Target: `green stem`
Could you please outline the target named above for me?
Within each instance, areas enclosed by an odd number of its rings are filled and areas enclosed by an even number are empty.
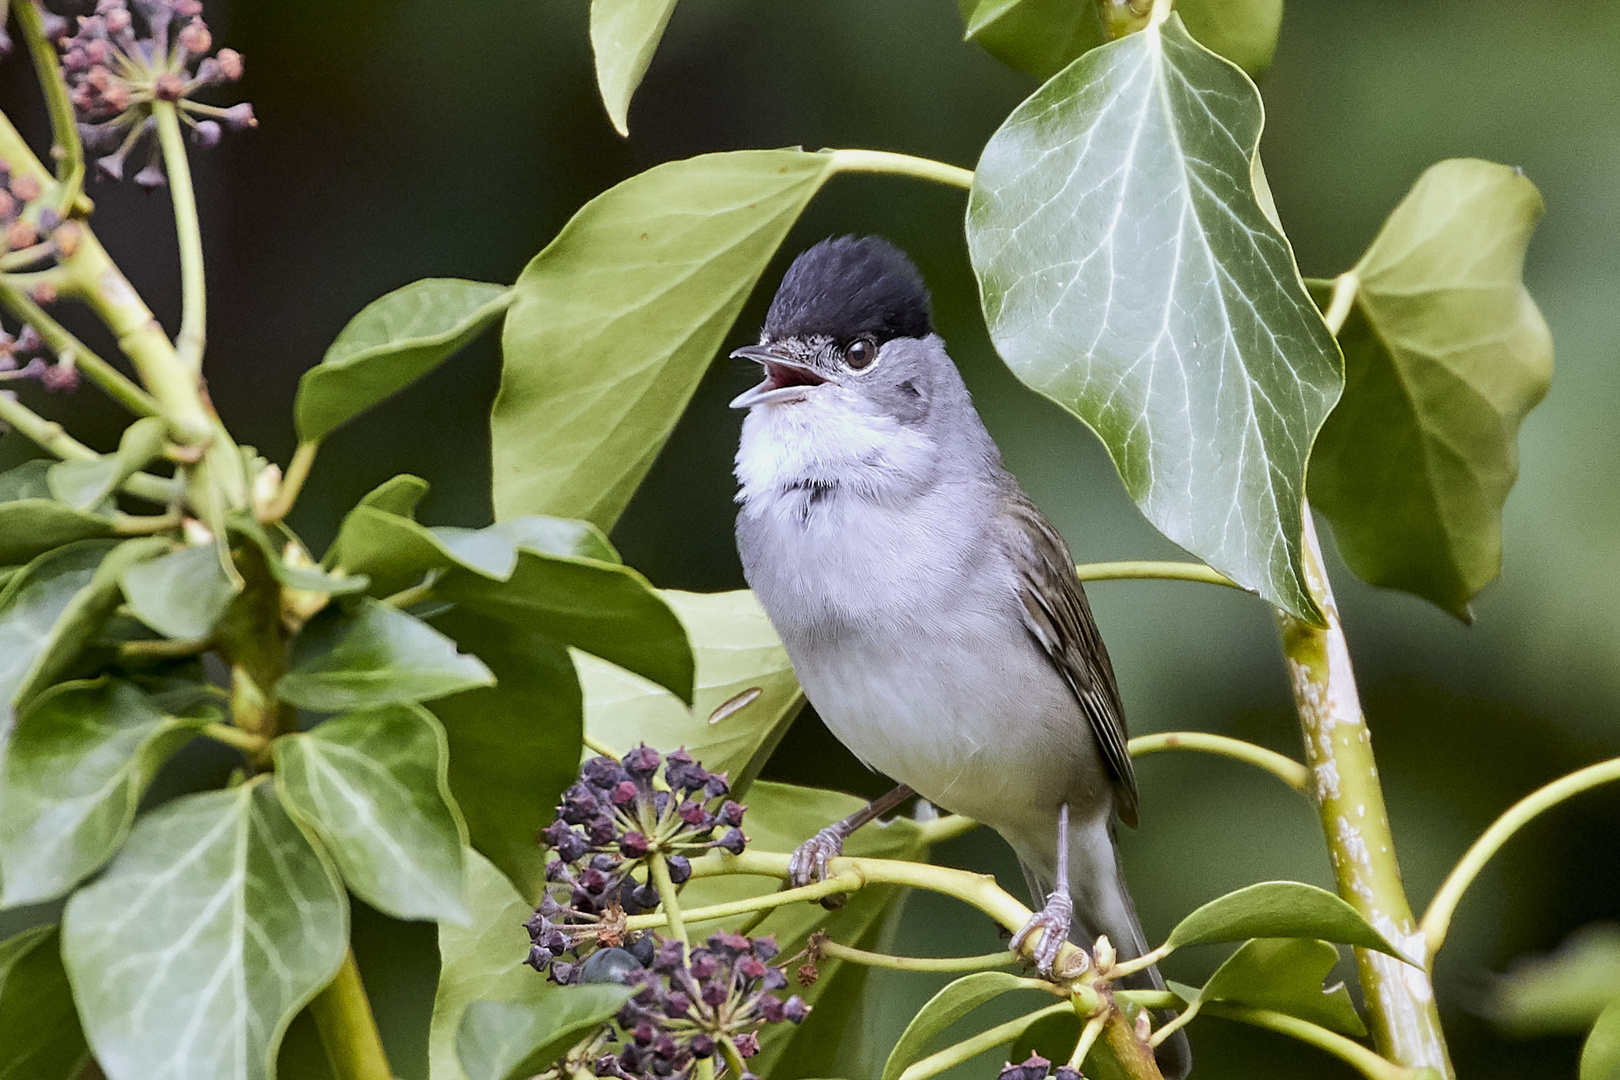
[[[731,1074],[732,1080],[738,1080],[748,1071],[740,1052],[733,1041],[727,1036],[721,1036],[719,1049]]]
[[[980,1054],[1012,1041],[1032,1024],[1048,1017],[1070,1012],[1074,1008],[1068,1001],[1049,1006],[996,1026],[917,1061],[902,1072],[899,1080],[920,1080],[937,1075]]]
[[[676,888],[671,879],[665,857],[661,852],[654,852],[648,860],[649,872],[652,881],[659,895],[662,907],[671,933],[685,944],[689,939],[679,902]]]
[[[1223,756],[1250,764],[1270,773],[1295,790],[1308,797],[1313,796],[1312,774],[1306,766],[1284,755],[1242,740],[1204,732],[1166,732],[1135,737],[1129,741],[1128,748],[1132,757],[1140,757],[1171,750],[1191,750]]]
[[[1084,1061],[1106,1024],[1109,1017],[1105,1012],[1089,1019],[1083,1029],[1068,1063],[1077,1073],[1083,1070]]]
[[[60,69],[55,45],[46,38],[41,10],[32,0],[23,0],[12,8],[27,44],[45,100],[53,132],[53,155],[57,160],[57,173],[61,183],[58,193],[57,210],[64,214],[78,199],[84,176],[84,157],[75,114]]]
[[[136,536],[151,535],[180,528],[183,524],[184,518],[180,512],[174,511],[163,515],[132,515],[120,513],[112,515],[113,531],[116,536]]]
[[[1318,628],[1280,611],[1276,614],[1303,736],[1306,763],[1314,773],[1317,805],[1340,895],[1394,944],[1414,954],[1421,946],[1413,941],[1417,928],[1402,883],[1366,719],[1362,711],[1345,635],[1324,565],[1309,506],[1304,507],[1302,559],[1307,586],[1327,622]],[[1433,1068],[1446,1078],[1454,1075],[1427,971],[1376,951],[1357,948],[1358,970],[1375,1045],[1384,1056],[1403,1066]]]
[[[695,1071],[696,1080],[714,1080],[715,1074],[715,1068],[714,1059],[712,1055],[710,1057],[698,1060],[695,1064]]]
[[[838,173],[879,173],[910,176],[964,189],[972,189],[973,171],[929,159],[885,151],[839,149],[832,151],[832,169]]]
[[[1334,279],[1329,305],[1323,316],[1325,324],[1336,338],[1347,318],[1360,284],[1359,278],[1354,271],[1347,271]]]
[[[1552,782],[1520,800],[1504,813],[1478,838],[1452,870],[1432,900],[1422,919],[1421,926],[1431,969],[1434,957],[1444,943],[1451,919],[1463,895],[1487,863],[1517,831],[1539,814],[1576,795],[1606,783],[1620,781],[1620,757],[1589,766]]]
[[[160,415],[158,402],[106,361],[98,356],[40,307],[25,290],[4,276],[0,276],[0,303],[18,319],[33,326],[47,346],[59,357],[71,360],[75,367],[109,395],[139,415]]]
[[[309,1007],[337,1080],[391,1080],[392,1074],[357,966],[350,947],[334,980],[310,1002]]]
[[[1316,1047],[1349,1064],[1371,1080],[1413,1080],[1421,1074],[1419,1069],[1409,1068],[1387,1060],[1354,1040],[1307,1021],[1278,1012],[1223,1002],[1209,1002],[1204,1009],[1206,1015],[1238,1021],[1283,1034]]]
[[[56,457],[66,460],[92,460],[100,455],[72,437],[58,423],[45,419],[11,396],[0,392],[0,421]],[[175,488],[172,481],[146,473],[135,473],[121,487],[132,495],[160,504],[171,502]]]
[[[610,747],[585,732],[582,737],[584,747],[597,755],[616,761],[620,760],[620,755]]]
[[[1077,576],[1083,581],[1154,579],[1191,581],[1225,586],[1247,592],[1231,579],[1202,563],[1163,561],[1120,561],[1116,562],[1081,564],[1076,565]]]
[[[176,347],[180,361],[189,372],[200,372],[206,337],[206,287],[201,236],[195,196],[178,111],[171,102],[153,101],[152,108],[171,192],[181,264],[182,316]]]
[[[264,738],[231,725],[216,722],[205,725],[200,732],[209,738],[242,751],[250,755],[257,755],[265,749],[267,742]]]
[[[13,178],[29,176],[38,181],[43,190],[55,183],[54,177],[39,160],[4,112],[0,112],[0,160],[6,164]]]
[[[919,839],[923,845],[928,846],[968,834],[978,827],[978,822],[962,815],[950,814],[933,820],[918,822]]]
[[[383,598],[381,602],[386,605],[402,610],[427,599],[432,596],[434,583],[431,579],[399,591]]]
[[[1008,950],[971,957],[927,958],[903,957],[871,952],[828,941],[819,946],[822,955],[863,965],[895,970],[929,972],[969,972],[995,969],[1019,963],[1019,958]],[[1040,984],[1047,988],[1053,984]]]

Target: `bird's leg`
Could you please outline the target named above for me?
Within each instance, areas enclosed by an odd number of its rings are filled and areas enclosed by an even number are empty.
[[[790,859],[790,885],[799,888],[828,878],[830,860],[842,854],[844,841],[860,827],[897,807],[915,793],[909,786],[901,785],[848,817],[821,830],[795,850]]]
[[[1055,885],[1043,908],[1034,914],[1013,937],[1010,943],[1010,949],[1016,953],[1034,932],[1041,931],[1041,937],[1033,951],[1033,959],[1041,974],[1051,976],[1058,951],[1067,939],[1072,925],[1073,911],[1068,874],[1068,806],[1066,802],[1059,807],[1057,863]]]

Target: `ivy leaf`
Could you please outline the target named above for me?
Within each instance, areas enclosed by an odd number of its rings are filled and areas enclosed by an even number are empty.
[[[1198,995],[1204,1001],[1229,1001],[1290,1015],[1341,1033],[1359,1037],[1367,1033],[1342,981],[1325,990],[1323,984],[1340,957],[1337,948],[1324,941],[1302,938],[1280,939],[1257,938],[1245,942],[1210,978]]]
[[[1263,117],[1258,92],[1240,70],[1196,44],[1173,13],[1167,21],[1090,51],[1020,105],[985,146],[970,198],[966,230],[988,325],[998,350],[1020,379],[1074,413],[1100,435],[1134,501],[1166,536],[1243,585],[1304,620],[1321,621],[1303,583],[1300,556],[1305,468],[1310,445],[1343,385],[1337,349],[1298,277],[1291,248],[1257,203],[1251,172]]]
[[[522,999],[505,1001],[476,1001],[467,1007],[457,1032],[456,1049],[461,1065],[469,1080],[524,1080],[544,1071],[567,1054],[574,1045],[610,1020],[632,993],[630,986],[598,985],[563,987],[534,980],[536,984]]]
[[[441,966],[429,1032],[429,1080],[469,1080],[456,1051],[457,1038],[467,1006],[476,1001],[517,999],[544,980],[521,963],[531,946],[523,925],[534,911],[496,866],[475,852],[468,855],[468,903],[472,918],[469,925],[439,924]]]
[[[1166,943],[1178,947],[1259,937],[1282,938],[1315,938],[1367,948],[1405,959],[1403,955],[1346,902],[1331,892],[1304,883],[1277,881],[1252,885],[1206,903],[1184,918],[1173,930]]]
[[[454,279],[423,279],[389,293],[367,305],[342,329],[319,364],[301,377],[295,404],[295,423],[300,441],[318,441],[352,418],[426,374],[473,339],[501,315],[511,300],[510,290],[500,285]]]
[[[628,136],[627,114],[631,99],[648,67],[675,7],[676,0],[592,0],[590,12],[590,34],[601,96],[612,123],[621,136]]]
[[[194,735],[206,719],[164,716],[131,682],[103,680],[56,685],[33,701],[19,718],[0,777],[0,908],[47,901],[63,895],[108,860],[123,842],[134,819],[139,800],[159,767]]]
[[[397,705],[330,719],[307,733],[286,736],[273,742],[276,787],[282,804],[312,828],[337,864],[347,885],[363,900],[395,918],[467,921],[463,828],[447,783],[448,749],[440,723],[419,706]]]
[[[494,506],[498,521],[534,513],[584,519],[609,530],[663,446],[731,325],[787,231],[832,171],[832,155],[787,149],[711,154],[661,165],[632,177],[587,203],[520,275],[504,330],[502,384],[492,415]]]
[[[951,982],[926,1003],[910,1022],[891,1052],[883,1069],[882,1080],[897,1080],[906,1069],[926,1054],[929,1044],[954,1023],[981,1005],[1009,992],[1030,988],[1030,980],[1006,972],[984,971],[966,975]]]
[[[98,568],[115,545],[113,541],[87,540],[60,547],[35,558],[0,591],[0,703],[20,704],[49,681],[44,677],[61,670],[83,645],[90,632],[85,626],[110,613],[116,601],[116,584],[109,589],[106,581],[96,582]],[[0,723],[0,733],[10,725]]]
[[[130,425],[122,435],[118,451],[113,455],[101,455],[91,459],[60,461],[46,470],[47,485],[53,497],[77,510],[88,512],[113,495],[120,484],[160,455],[167,435],[168,422],[159,417],[143,417]]]
[[[621,563],[622,559],[603,532],[590,522],[539,515],[527,515],[496,523],[487,530],[503,536],[515,546],[542,554],[575,556],[604,562]]]
[[[143,1080],[159,1076],[207,1076],[221,1080],[273,1080],[276,1050],[291,1019],[337,972],[347,948],[347,905],[337,874],[280,807],[270,784],[260,782],[178,798],[139,819],[124,848],[99,880],[73,894],[63,915],[63,958],[95,1058],[111,1080]]]
[[[166,637],[175,640],[201,640],[209,638],[237,593],[237,585],[226,575],[217,545],[206,543],[181,547],[160,557],[133,565],[123,572],[120,581],[131,610],[140,621]]]
[[[0,942],[0,1080],[69,1080],[77,1075],[87,1060],[87,1049],[61,959],[59,935],[56,926],[38,926]]]
[[[1585,1031],[1610,1004],[1620,999],[1620,927],[1599,924],[1580,929],[1551,954],[1521,958],[1493,985],[1486,1011],[1494,1023],[1518,1037],[1532,1037]]]
[[[689,704],[693,698],[694,660],[684,627],[661,597],[639,573],[621,565],[522,550],[510,579],[502,584],[465,572],[449,572],[434,588],[434,595],[526,634],[537,634],[588,652],[659,684]]]
[[[1109,40],[1097,3],[1072,3],[1066,0],[958,0],[966,29],[965,40],[976,42],[1003,63],[1045,81],[1086,52]],[[1206,47],[1239,65],[1256,79],[1269,67],[1274,54],[1283,11],[1283,0],[1181,0],[1175,6],[1193,37]]]
[[[745,791],[805,703],[781,641],[751,590],[704,594],[666,590],[659,593],[685,626],[692,646],[697,681],[693,704],[689,709],[668,692],[619,667],[582,653],[575,658],[585,695],[586,729],[593,738],[622,753],[643,741],[664,752],[684,746],[711,771],[729,773],[734,791]]]
[[[362,597],[352,615],[325,614],[308,623],[292,644],[290,670],[276,684],[276,694],[286,702],[318,711],[342,712],[435,698],[495,682],[492,674],[478,658],[458,653],[452,641],[417,618],[373,600]]]
[[[1549,330],[1521,278],[1525,249],[1544,206],[1536,187],[1516,169],[1475,159],[1442,161],[1424,173],[1351,272],[1356,298],[1339,336],[1346,360],[1346,391],[1318,437],[1310,471],[1310,498],[1329,518],[1346,564],[1367,582],[1413,593],[1466,620],[1470,599],[1501,571],[1501,510],[1517,475],[1517,433],[1522,418],[1545,396],[1553,365]],[[1323,282],[1317,294],[1325,305],[1331,286]]]
[[[579,682],[567,647],[541,635],[522,633],[469,611],[453,610],[433,618],[434,626],[454,639],[460,649],[478,657],[495,674],[497,684],[442,698],[429,705],[444,725],[450,748],[449,783],[465,818],[473,845],[530,895],[536,895],[544,879],[544,854],[535,842],[536,833],[549,822],[564,790],[576,779],[581,755],[582,707]]]
[[[363,504],[346,514],[327,562],[352,575],[366,575],[374,595],[386,596],[417,583],[428,571],[460,567],[496,581],[509,579],[517,559],[515,544],[492,530],[430,529],[406,517]]]
[[[393,477],[362,497],[357,506],[371,506],[388,513],[411,517],[416,506],[429,490],[429,482],[410,474],[400,474]]]

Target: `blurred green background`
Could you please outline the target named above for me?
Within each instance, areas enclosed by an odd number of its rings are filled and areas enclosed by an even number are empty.
[[[963,41],[953,0],[824,0],[815,4],[693,0],[681,5],[631,111],[631,139],[615,136],[596,97],[583,0],[245,0],[207,5],[216,39],[243,51],[260,128],[203,157],[198,169],[210,279],[210,391],[236,435],[284,464],[294,445],[289,412],[297,380],[354,312],[382,292],[426,275],[510,281],[586,198],[654,163],[711,150],[789,145],[887,148],[971,166],[988,135],[1034,84]],[[1551,394],[1523,427],[1521,480],[1507,508],[1504,579],[1481,596],[1472,629],[1417,601],[1335,576],[1409,888],[1419,908],[1472,837],[1514,799],[1557,775],[1620,749],[1620,366],[1620,64],[1620,7],[1566,2],[1292,0],[1264,93],[1269,117],[1262,150],[1278,206],[1306,275],[1329,276],[1349,266],[1424,166],[1452,155],[1518,164],[1540,187],[1550,209],[1530,252],[1527,278],[1553,329],[1559,360]],[[1094,437],[1015,381],[994,356],[981,323],[961,230],[962,193],[892,178],[839,178],[813,204],[734,331],[732,345],[749,341],[790,255],[827,234],[881,232],[912,252],[932,285],[939,325],[1009,463],[1084,561],[1176,556],[1131,505]],[[1479,1018],[1493,972],[1593,921],[1620,919],[1620,790],[1590,794],[1533,824],[1478,881],[1459,913],[1436,973],[1454,1058],[1464,1077],[1572,1077],[1578,1040],[1507,1041]],[[1253,598],[1189,583],[1102,583],[1090,591],[1120,677],[1133,732],[1190,727],[1236,734],[1297,755],[1298,741],[1270,614]],[[1222,760],[1158,757],[1141,763],[1142,827],[1122,842],[1150,938],[1200,902],[1255,880],[1284,877],[1329,884],[1327,860],[1309,807],[1268,778]],[[359,494],[399,471],[432,481],[422,520],[475,526],[489,520],[486,416],[499,376],[492,338],[328,441],[293,523],[318,551]],[[755,374],[721,358],[613,539],[659,585],[712,591],[742,585],[732,541],[731,460],[740,418],[725,405]],[[432,930],[356,911],[356,944],[399,1077],[422,1079],[435,959]],[[177,315],[176,260],[166,196],[96,185],[98,233],[171,327]],[[1201,1019],[1191,1030],[1200,1077],[1337,1076],[1330,1060],[1254,1030]],[[886,785],[848,758],[807,713],[771,768],[778,777],[872,794]],[[898,934],[897,952],[972,952],[995,947],[988,923],[932,897],[914,897]],[[942,979],[878,974],[865,1034],[884,1048]],[[42,406],[99,448],[115,444],[119,413],[91,389]],[[1020,894],[1021,882],[1004,844],[990,834],[956,842],[943,858],[995,870]],[[221,780],[229,756],[197,749],[170,767],[156,797]],[[0,67],[0,104],[40,135],[36,93],[17,58]],[[283,1053],[285,1078],[322,1075],[305,1020]],[[1167,963],[1169,976],[1195,983],[1219,961],[1218,950],[1194,950]],[[51,911],[0,915],[0,934]],[[987,1059],[964,1075],[992,1075]]]

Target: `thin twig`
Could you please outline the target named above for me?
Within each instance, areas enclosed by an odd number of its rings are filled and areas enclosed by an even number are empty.
[[[1186,750],[1202,752],[1226,757],[1253,765],[1270,773],[1301,794],[1311,798],[1314,793],[1311,770],[1304,765],[1284,755],[1242,740],[1205,732],[1165,732],[1135,737],[1129,741],[1128,749],[1133,758],[1171,750]]]
[[[66,329],[33,300],[26,290],[4,276],[0,276],[0,303],[16,317],[34,327],[45,344],[59,357],[69,359],[79,371],[116,400],[138,415],[161,415],[161,409],[157,401],[106,361],[97,355]]]
[[[181,263],[182,315],[180,328],[175,344],[180,361],[190,372],[200,371],[206,338],[206,285],[200,229],[195,196],[178,113],[172,102],[154,101],[151,106],[171,191]]]
[[[57,174],[60,184],[57,195],[57,211],[63,215],[78,200],[84,176],[84,155],[74,110],[61,74],[55,45],[46,36],[42,13],[38,5],[30,0],[13,4],[13,13],[26,41],[45,100],[53,132],[53,155],[57,160]]]

